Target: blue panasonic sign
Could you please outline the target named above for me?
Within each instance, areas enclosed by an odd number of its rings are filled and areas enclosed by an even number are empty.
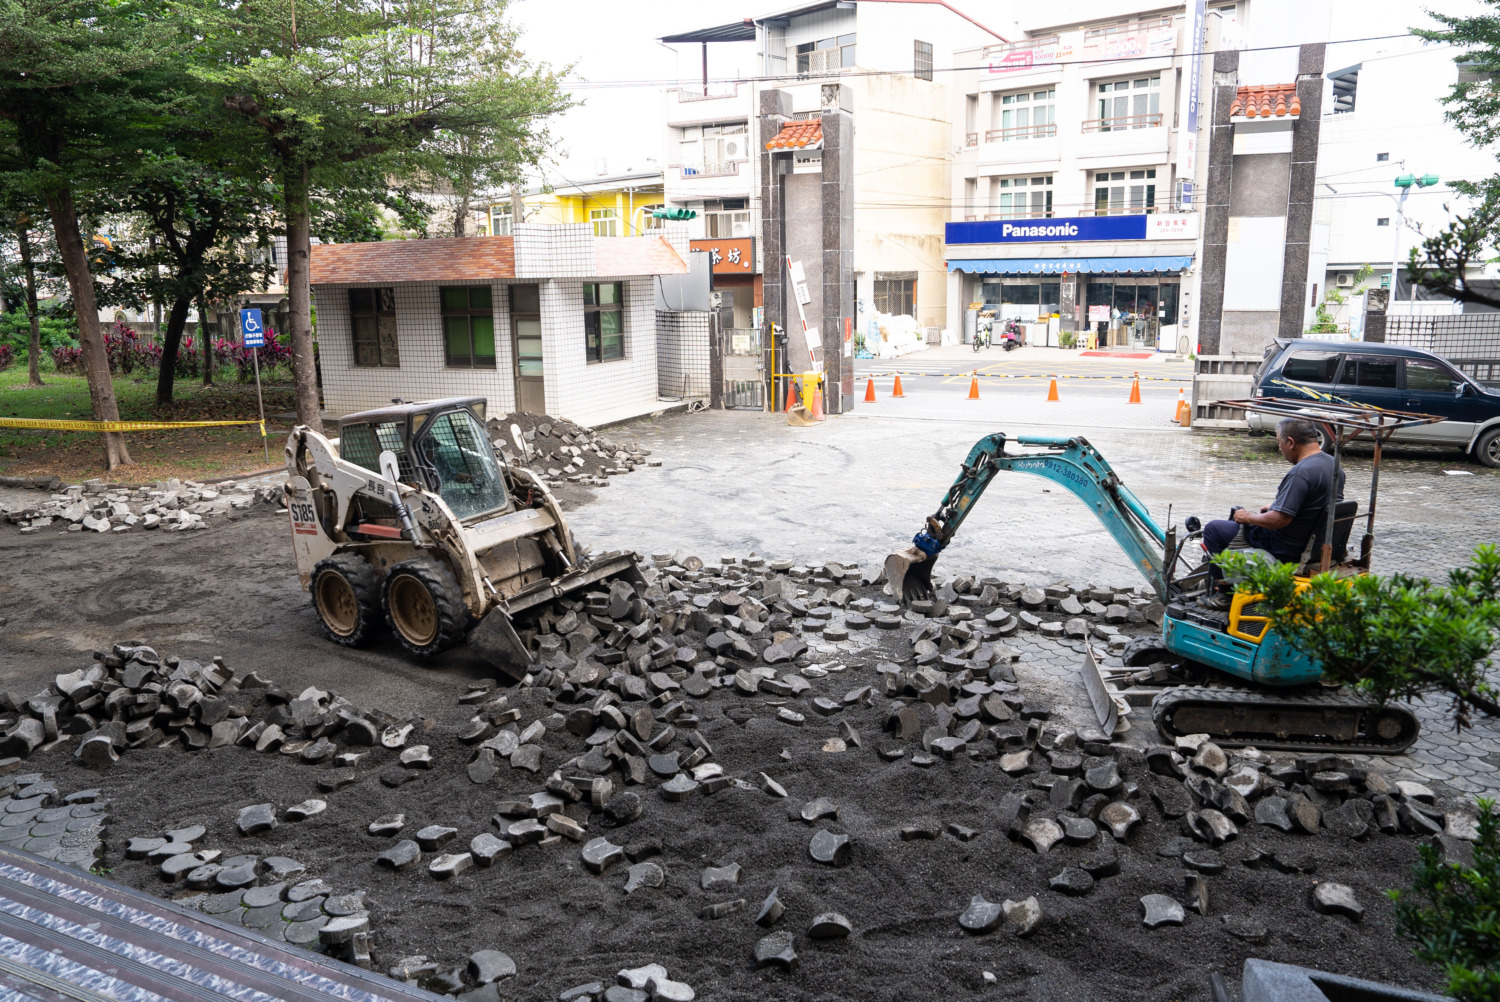
[[[945,239],[947,244],[991,244],[1033,242],[1138,240],[1146,238],[1147,220],[1146,215],[1120,215],[1115,216],[952,222],[945,224]]]

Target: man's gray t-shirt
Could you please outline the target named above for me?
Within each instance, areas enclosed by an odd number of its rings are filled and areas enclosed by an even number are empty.
[[[1258,528],[1252,537],[1247,532],[1248,541],[1286,563],[1298,560],[1321,520],[1326,519],[1330,484],[1337,466],[1332,455],[1319,451],[1296,463],[1282,480],[1270,510],[1290,515],[1293,521],[1279,530]],[[1335,500],[1342,500],[1345,476],[1340,468]]]

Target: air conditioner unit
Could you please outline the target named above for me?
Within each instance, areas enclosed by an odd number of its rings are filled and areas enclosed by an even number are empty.
[[[1354,283],[1352,273],[1344,272],[1336,274],[1336,284],[1341,287],[1352,287]]]
[[[741,160],[746,158],[744,138],[739,136],[723,138],[722,142],[723,160]]]

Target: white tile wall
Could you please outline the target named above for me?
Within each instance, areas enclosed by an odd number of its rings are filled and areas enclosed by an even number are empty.
[[[355,366],[346,290],[354,286],[318,286],[313,289],[325,408],[336,415],[387,405],[394,396],[413,401],[471,395],[487,397],[490,414],[504,414],[514,409],[514,386],[508,298],[503,283],[491,283],[497,359],[495,369],[447,368],[440,314],[439,287],[444,284],[474,284],[478,283],[395,283],[399,367]]]
[[[415,400],[474,395],[487,397],[490,414],[505,414],[515,407],[509,302],[504,283],[492,283],[496,334],[497,367],[493,370],[446,367],[438,291],[441,283],[397,283],[395,287],[400,368],[355,367],[346,286],[316,286],[314,292],[325,408],[336,415],[387,405],[393,397]],[[648,412],[658,400],[656,332],[652,277],[599,277],[625,283],[625,359],[589,364],[585,354],[582,311],[582,279],[566,278],[539,282],[542,318],[546,412],[590,425]]]
[[[596,274],[595,249],[592,223],[571,224],[522,224],[513,228],[515,269],[517,278],[540,279],[567,277],[585,278]]]

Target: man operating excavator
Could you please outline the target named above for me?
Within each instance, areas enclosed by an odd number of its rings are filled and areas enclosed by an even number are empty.
[[[1332,456],[1323,452],[1313,423],[1299,418],[1285,418],[1276,425],[1276,441],[1281,454],[1293,466],[1280,483],[1275,499],[1257,512],[1243,507],[1233,507],[1230,519],[1211,520],[1203,528],[1203,545],[1211,556],[1233,549],[1258,549],[1283,562],[1302,563],[1307,557],[1304,553],[1318,526],[1326,519],[1331,493],[1335,502],[1343,499],[1344,475]],[[1220,587],[1209,602],[1228,608],[1232,596]],[[1216,582],[1223,576],[1216,566],[1213,571]],[[1337,472],[1337,486],[1332,487]]]

